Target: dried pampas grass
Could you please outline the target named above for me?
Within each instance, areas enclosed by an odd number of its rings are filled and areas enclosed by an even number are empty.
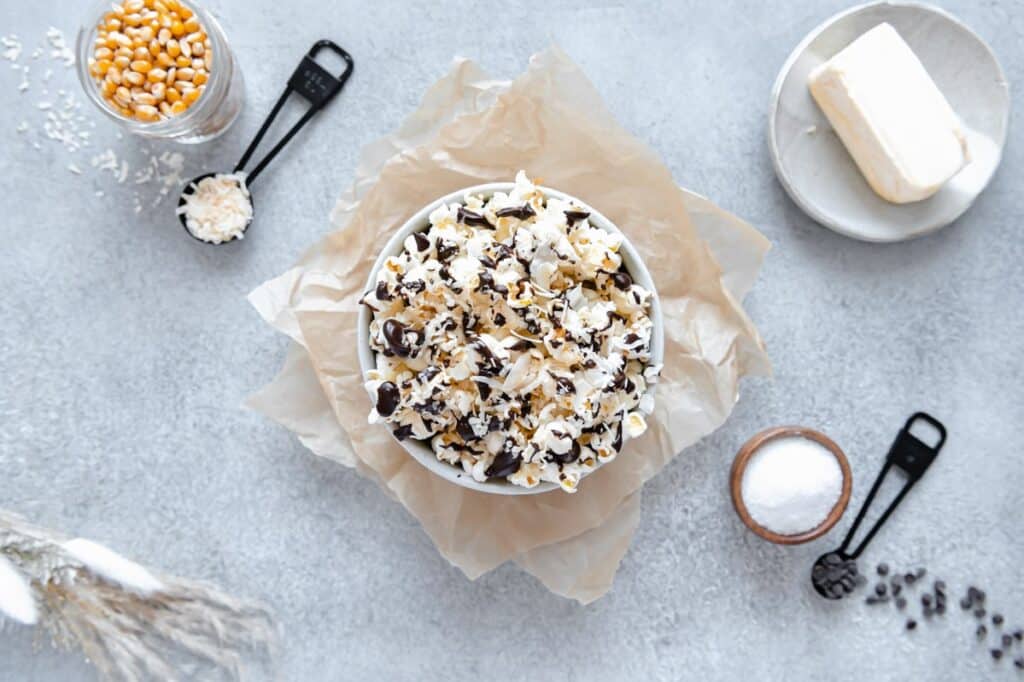
[[[49,631],[58,647],[79,648],[105,679],[130,681],[193,679],[204,665],[222,678],[243,679],[269,666],[277,647],[277,628],[268,610],[259,604],[231,597],[208,585],[171,576],[157,574],[99,544],[83,539],[66,539],[55,532],[30,525],[18,516],[0,510],[0,615],[28,625],[37,624]]]

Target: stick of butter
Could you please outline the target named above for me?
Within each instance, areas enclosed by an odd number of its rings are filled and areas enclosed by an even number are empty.
[[[873,190],[886,200],[899,204],[920,201],[931,196],[970,161],[965,134],[958,118],[916,55],[891,25],[882,23],[862,35],[835,56],[815,69],[809,77],[809,89]]]

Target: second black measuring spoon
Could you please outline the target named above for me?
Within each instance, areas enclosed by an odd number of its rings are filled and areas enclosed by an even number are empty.
[[[230,174],[207,173],[196,177],[187,183],[180,196],[177,211],[180,222],[190,236],[204,243],[211,244],[227,243],[241,237],[248,228],[252,221],[254,207],[249,188],[258,176],[284,147],[308,121],[341,91],[353,71],[354,62],[350,54],[331,40],[318,40],[303,58],[300,64],[290,78],[284,91],[234,169]],[[222,185],[235,196],[227,198],[238,206],[238,202],[247,202],[249,210],[241,214],[244,224],[223,239],[220,234],[211,239],[196,234],[189,225],[190,199],[194,198],[200,183],[209,178],[223,179]],[[243,170],[287,99],[294,91],[309,101],[310,106],[305,113],[250,172]],[[315,61],[316,55],[325,48],[337,54],[345,63],[345,68],[340,76],[333,75]]]
[[[823,597],[834,600],[842,598],[854,590],[858,573],[856,560],[912,487],[925,473],[938,454],[946,439],[946,428],[937,420],[924,412],[917,412],[909,418],[891,446],[883,466],[853,524],[840,547],[819,557],[813,567],[811,577],[814,588]],[[900,491],[857,547],[852,552],[848,549],[875,496],[888,473],[894,466],[905,474],[906,482]],[[930,424],[940,435],[936,445],[929,446],[910,433],[912,428],[918,420]]]

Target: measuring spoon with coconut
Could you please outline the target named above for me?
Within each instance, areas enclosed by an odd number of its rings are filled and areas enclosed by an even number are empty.
[[[854,522],[840,547],[819,557],[812,568],[811,578],[813,586],[820,596],[837,601],[854,591],[858,574],[857,559],[910,490],[923,476],[939,453],[946,439],[946,429],[936,418],[919,411],[909,418],[891,446],[884,464]],[[856,548],[851,551],[849,547],[875,496],[889,472],[893,468],[903,473],[906,479],[902,488]],[[939,435],[934,445],[928,445],[910,432],[919,422],[929,424]]]
[[[354,68],[354,61],[350,54],[331,40],[316,41],[290,78],[286,87],[234,169],[231,173],[208,173],[198,176],[186,184],[180,196],[176,212],[183,227],[192,238],[207,244],[222,244],[241,239],[252,222],[254,213],[254,204],[250,191],[253,182],[293,137],[343,89]],[[298,93],[311,104],[305,113],[251,171],[245,172],[245,167],[291,93]],[[331,74],[315,60],[316,55],[326,48],[341,58],[345,64],[344,71],[338,76]]]

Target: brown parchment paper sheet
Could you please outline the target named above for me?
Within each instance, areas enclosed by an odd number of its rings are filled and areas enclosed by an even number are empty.
[[[753,228],[699,196],[679,188],[655,154],[616,123],[585,76],[560,49],[550,49],[532,57],[527,71],[513,82],[491,80],[472,61],[456,60],[451,71],[428,90],[421,105],[394,134],[365,148],[353,187],[341,196],[331,217],[333,231],[307,252],[293,269],[259,287],[248,297],[263,319],[293,340],[280,375],[248,400],[250,406],[293,431],[312,452],[356,469],[379,484],[417,518],[442,554],[472,579],[511,559],[554,592],[587,603],[606,593],[638,523],[642,485],[679,452],[723,424],[737,399],[740,377],[771,372],[761,339],[738,303],[755,281],[768,242]],[[363,388],[356,350],[358,300],[375,258],[390,234],[422,206],[441,195],[476,184],[511,179],[519,169],[594,206],[621,228],[643,256],[657,286],[665,319],[665,365],[648,431],[641,438],[627,443],[619,457],[584,479],[577,493],[552,492],[529,496],[497,496],[464,489],[430,474],[395,443],[386,427],[366,423],[372,403]]]

